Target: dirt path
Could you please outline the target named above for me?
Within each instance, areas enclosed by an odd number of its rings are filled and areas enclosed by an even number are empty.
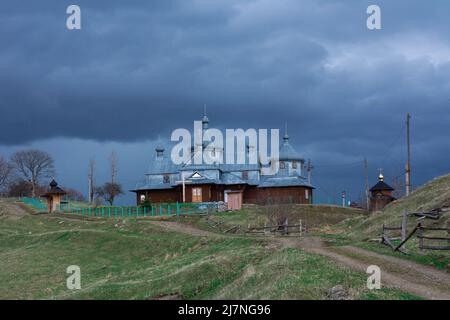
[[[12,202],[2,199],[0,199],[0,211],[1,215],[4,215],[9,217],[18,218],[28,214],[25,210],[18,205]]]
[[[380,267],[381,271],[381,281],[383,286],[399,289],[427,299],[441,299],[450,300],[450,275],[442,271],[407,260],[380,254],[359,248],[348,246],[337,247],[331,246],[326,246],[320,238],[316,237],[307,237],[302,239],[288,238],[280,238],[279,241],[288,247],[293,247],[302,249],[308,252],[314,253],[328,257],[332,259],[342,266],[348,267],[355,270],[366,272],[368,265],[376,265]]]
[[[267,240],[272,240],[286,247],[299,248],[309,252],[325,256],[332,259],[342,266],[350,268],[365,273],[369,265],[376,265],[380,267],[382,285],[391,288],[397,288],[403,291],[428,299],[441,299],[450,300],[450,275],[442,271],[407,260],[381,254],[350,246],[327,246],[320,237],[288,238],[283,238],[264,238]],[[150,223],[172,231],[178,232],[195,236],[203,236],[226,237],[222,235],[212,232],[203,230],[181,223],[169,221],[148,221]]]
[[[163,228],[164,229],[185,234],[196,236],[222,237],[223,237],[223,235],[216,233],[196,228],[191,226],[187,224],[169,221],[163,221],[155,220],[151,221],[149,220],[145,222],[147,222],[153,225],[155,225]]]

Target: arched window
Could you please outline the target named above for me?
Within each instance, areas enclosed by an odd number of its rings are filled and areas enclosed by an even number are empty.
[[[284,161],[280,161],[279,165],[280,169],[285,169],[285,162]]]
[[[170,182],[170,178],[169,175],[164,175],[163,178],[163,183],[169,183]]]

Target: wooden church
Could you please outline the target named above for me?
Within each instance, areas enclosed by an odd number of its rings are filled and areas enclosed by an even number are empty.
[[[152,203],[197,202],[224,202],[239,207],[242,203],[267,204],[290,203],[297,203],[308,204],[313,202],[313,187],[306,177],[305,161],[290,144],[288,134],[286,129],[279,151],[278,165],[279,169],[277,173],[269,176],[260,174],[263,167],[259,164],[203,164],[199,165],[191,164],[176,165],[171,161],[170,154],[161,143],[155,147],[155,155],[150,164],[145,180],[139,184],[131,191],[136,193],[137,204],[140,204],[149,199]],[[207,129],[209,125],[209,120],[205,113],[202,122],[203,129]],[[218,150],[223,154],[227,150]],[[204,146],[204,151],[209,147]]]

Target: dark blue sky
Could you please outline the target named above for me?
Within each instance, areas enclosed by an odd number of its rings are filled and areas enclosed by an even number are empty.
[[[107,179],[107,157],[113,149],[118,155],[119,177],[127,190],[142,178],[152,158],[156,138],[168,139],[172,130],[179,127],[192,128],[192,120],[201,118],[205,102],[212,125],[229,128],[282,128],[287,120],[292,143],[305,158],[311,158],[315,167],[313,175],[318,190],[317,198],[324,201],[345,189],[356,201],[362,192],[364,181],[362,159],[368,157],[371,183],[375,182],[379,167],[383,168],[388,182],[403,173],[405,158],[405,113],[412,113],[413,185],[417,186],[432,178],[450,172],[450,2],[445,0],[421,1],[402,0],[376,1],[287,0],[101,1],[54,1],[28,2],[2,1],[0,13],[0,154],[7,156],[16,150],[32,146],[49,152],[55,156],[59,183],[87,192],[86,174],[89,158],[96,157],[98,182]],[[370,31],[366,28],[366,9],[369,4],[378,4],[382,11],[382,30]],[[82,30],[66,30],[66,9],[69,4],[78,4],[82,11]],[[129,195],[121,201],[133,199]]]

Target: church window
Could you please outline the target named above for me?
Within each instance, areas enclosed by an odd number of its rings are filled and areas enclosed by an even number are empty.
[[[170,178],[169,175],[164,175],[163,178],[163,183],[169,183],[170,182]]]
[[[279,164],[280,168],[281,169],[285,169],[285,162],[284,161],[280,161],[280,166]]]
[[[297,169],[297,161],[293,161],[292,163],[292,167],[293,169]]]

